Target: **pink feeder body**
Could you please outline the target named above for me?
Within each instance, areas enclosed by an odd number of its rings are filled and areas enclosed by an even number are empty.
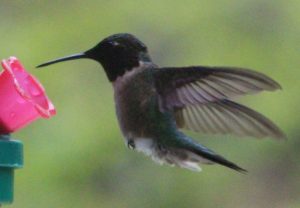
[[[5,134],[13,132],[21,128],[35,120],[41,117],[46,118],[50,117],[56,113],[55,109],[52,103],[48,98],[43,87],[36,78],[29,74],[15,57],[10,57],[10,58],[1,62],[2,66],[4,70],[0,74],[0,134]]]

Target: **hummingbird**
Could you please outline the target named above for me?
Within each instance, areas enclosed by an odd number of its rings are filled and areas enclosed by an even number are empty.
[[[144,153],[160,164],[167,164],[200,172],[202,164],[218,164],[240,172],[247,172],[246,170],[197,142],[183,132],[182,129],[190,130],[204,134],[229,134],[241,137],[269,138],[280,139],[285,138],[284,133],[271,121],[261,114],[243,105],[237,103],[232,100],[244,95],[257,93],[263,91],[273,91],[282,88],[278,83],[264,74],[248,69],[233,67],[192,66],[178,67],[160,67],[152,61],[146,45],[133,35],[126,33],[112,35],[104,39],[92,48],[84,52],[61,58],[42,64],[36,67],[43,67],[60,62],[78,59],[91,59],[101,64],[113,88],[116,113],[120,129],[125,140],[125,144],[130,148]]]

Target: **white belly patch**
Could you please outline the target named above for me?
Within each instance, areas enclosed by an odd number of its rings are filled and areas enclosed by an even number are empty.
[[[153,156],[154,150],[155,152],[155,148],[154,144],[155,145],[152,139],[146,138],[138,138],[134,140],[135,144],[135,149],[140,152],[144,152],[143,153],[149,156]]]
[[[201,169],[199,165],[199,163],[208,163],[208,161],[203,158],[185,150],[183,150],[188,156],[186,160],[182,160],[175,154],[177,153],[172,153],[172,151],[165,154],[160,152],[159,148],[157,148],[157,145],[153,139],[147,138],[135,138],[134,140],[135,146],[135,150],[136,150],[143,153],[148,156],[149,156],[156,162],[160,164],[166,163],[171,165],[172,166],[176,165],[177,166],[195,171],[201,171]]]

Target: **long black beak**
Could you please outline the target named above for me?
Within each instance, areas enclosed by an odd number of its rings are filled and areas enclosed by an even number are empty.
[[[79,59],[84,58],[90,58],[85,54],[87,53],[80,53],[76,54],[68,56],[61,58],[51,61],[38,65],[36,68],[38,68],[50,65],[56,63],[66,61]]]

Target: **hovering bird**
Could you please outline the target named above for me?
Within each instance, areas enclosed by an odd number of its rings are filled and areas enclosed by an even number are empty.
[[[84,52],[55,60],[36,66],[42,67],[59,62],[84,58],[95,60],[102,65],[108,78],[113,87],[117,118],[127,146],[152,157],[155,162],[165,163],[196,171],[201,171],[200,164],[212,164],[216,163],[241,172],[247,171],[200,144],[179,130],[183,128],[206,134],[231,134],[240,137],[254,137],[259,138],[268,137],[280,139],[285,137],[283,132],[267,118],[251,109],[232,101],[233,98],[243,95],[257,93],[263,91],[273,91],[281,88],[279,84],[264,74],[247,69],[228,67],[191,66],[185,67],[160,67],[153,63],[145,44],[131,34],[123,33],[112,35],[104,39],[94,47]]]

